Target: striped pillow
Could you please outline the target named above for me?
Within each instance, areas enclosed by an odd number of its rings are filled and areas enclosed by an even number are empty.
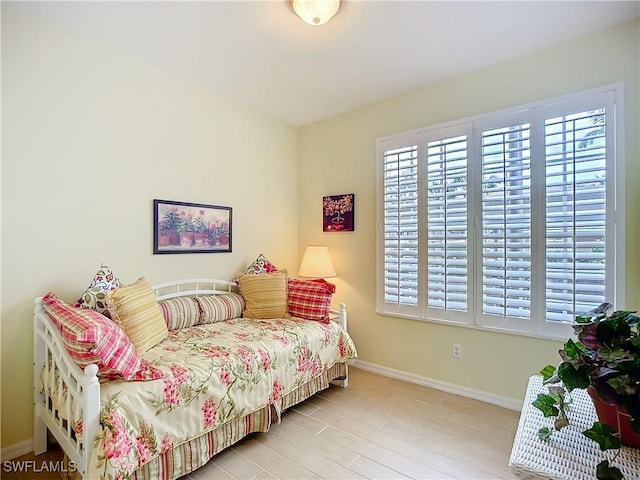
[[[107,302],[112,319],[120,324],[140,355],[145,352],[168,336],[168,330],[162,313],[150,284],[142,276],[135,283],[126,286],[122,286],[118,289],[109,291],[107,295]]]
[[[288,318],[287,307],[287,276],[283,273],[278,272],[269,274],[238,274],[238,280],[240,292],[247,304],[243,313],[244,317],[257,319],[266,318]]]
[[[176,330],[196,325],[199,321],[201,315],[199,305],[194,297],[178,297],[159,301],[158,304],[162,312],[166,324],[169,330]]]
[[[162,374],[140,357],[122,329],[116,323],[91,309],[74,307],[57,298],[53,292],[49,292],[43,298],[43,308],[61,333],[67,351],[80,368],[84,369],[88,364],[96,364],[98,368],[98,378],[124,378],[128,380],[149,380],[159,378]]]
[[[320,321],[325,323],[329,321],[329,312],[332,296],[335,291],[335,285],[325,281],[324,279],[310,280],[289,279],[288,284],[288,301],[289,313],[293,316],[305,319]]]
[[[230,293],[226,294],[194,297],[200,308],[200,318],[199,323],[204,324],[219,322],[234,318],[240,317],[245,307],[245,301],[243,297],[236,293]]]

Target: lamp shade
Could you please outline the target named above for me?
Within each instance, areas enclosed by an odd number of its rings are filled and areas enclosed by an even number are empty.
[[[290,3],[295,13],[305,22],[312,25],[321,25],[329,21],[337,12],[342,4],[341,0],[289,0]]]
[[[310,245],[306,247],[299,271],[298,275],[302,277],[324,278],[335,277],[336,275],[327,247],[323,245]]]

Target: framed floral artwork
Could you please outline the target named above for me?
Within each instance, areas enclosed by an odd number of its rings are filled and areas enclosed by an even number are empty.
[[[354,231],[354,222],[355,194],[341,194],[343,195],[323,196],[323,232]]]
[[[232,251],[232,208],[230,207],[154,199],[154,221],[153,254],[192,253],[215,253]]]

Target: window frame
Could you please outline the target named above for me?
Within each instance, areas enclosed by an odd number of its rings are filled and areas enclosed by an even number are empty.
[[[482,132],[492,127],[507,126],[522,122],[530,123],[530,137],[531,213],[531,228],[533,232],[545,224],[545,203],[541,200],[545,193],[545,161],[535,161],[545,157],[545,120],[558,116],[604,107],[607,117],[606,144],[606,227],[605,297],[617,310],[625,305],[625,176],[624,84],[619,82],[574,93],[379,138],[376,143],[377,217],[376,256],[376,313],[383,315],[545,338],[565,339],[573,333],[570,323],[550,322],[545,321],[545,276],[543,268],[531,269],[531,314],[529,319],[494,317],[488,318],[482,312],[482,225],[482,194],[481,190],[482,158],[480,143]],[[450,138],[462,132],[467,136],[467,231],[467,253],[469,288],[467,313],[430,308],[426,303],[427,285],[427,237],[426,233],[427,205],[426,161],[428,142]],[[398,305],[385,302],[384,159],[385,152],[412,145],[417,146],[418,210],[418,272],[417,305]],[[546,234],[531,236],[531,263],[546,260],[545,243]]]

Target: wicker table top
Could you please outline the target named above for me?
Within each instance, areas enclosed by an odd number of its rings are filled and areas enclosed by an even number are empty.
[[[544,418],[540,411],[531,405],[539,393],[548,391],[542,384],[542,378],[536,375],[530,378],[508,465],[517,477],[527,480],[549,479],[558,480],[595,480],[596,464],[603,460],[613,458],[614,451],[601,452],[598,444],[582,435],[582,431],[591,427],[596,415],[592,402],[586,391],[577,389],[570,394],[571,402],[568,413],[570,425],[558,432],[554,431],[549,441],[543,441],[538,438],[538,429],[544,426],[552,428],[553,418]],[[627,480],[640,480],[640,449],[622,447],[620,454],[613,464],[621,470]]]

